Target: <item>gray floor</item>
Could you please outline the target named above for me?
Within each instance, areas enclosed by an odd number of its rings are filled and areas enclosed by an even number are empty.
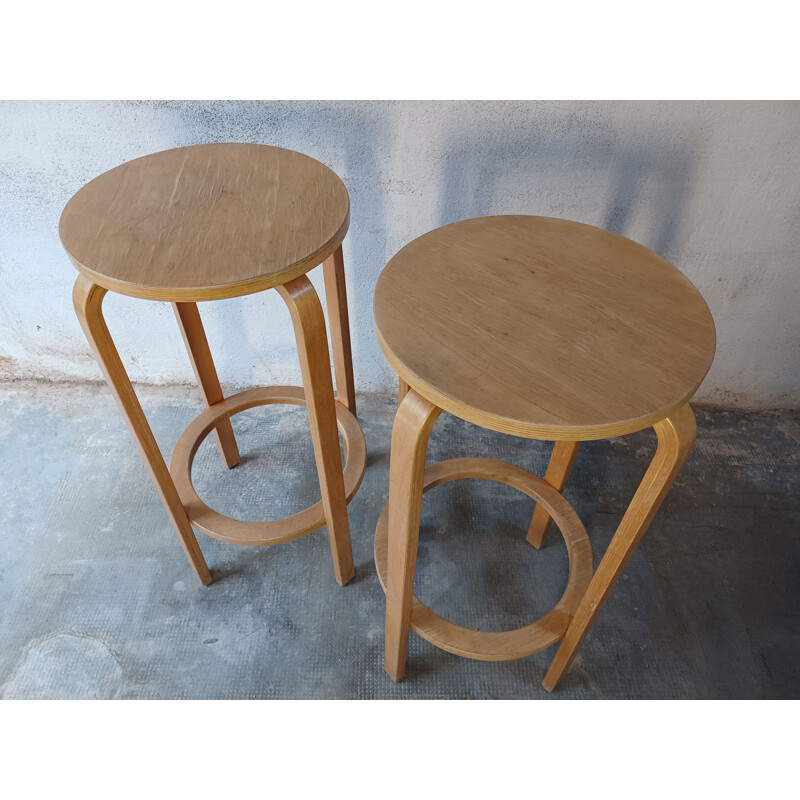
[[[383,596],[372,562],[373,529],[386,497],[393,398],[361,397],[359,413],[369,449],[368,473],[349,509],[357,577],[343,589],[334,580],[325,529],[287,545],[246,549],[199,536],[215,580],[209,588],[196,582],[109,393],[102,385],[66,387],[9,384],[0,392],[0,694],[14,698],[800,698],[800,537],[800,417],[698,412],[699,436],[694,452],[560,688],[550,696],[539,685],[555,648],[520,661],[487,664],[451,656],[411,634],[407,679],[396,686],[383,671]],[[440,614],[469,627],[511,629],[545,614],[563,591],[567,567],[565,547],[556,530],[539,553],[523,541],[533,502],[506,486],[473,480],[446,484],[425,496],[416,593]],[[246,519],[277,518],[302,509],[318,497],[305,409],[273,406],[241,413],[233,420],[244,462],[231,472],[224,469],[210,437],[200,448],[194,472],[198,492],[216,510]],[[583,446],[565,494],[586,524],[598,560],[648,463],[655,435],[647,432]],[[543,474],[550,446],[485,431],[444,414],[432,432],[429,462],[459,455],[491,455]],[[165,454],[201,405],[194,389],[141,389],[140,396]]]

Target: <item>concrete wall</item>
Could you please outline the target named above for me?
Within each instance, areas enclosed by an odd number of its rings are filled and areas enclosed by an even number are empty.
[[[381,269],[394,252],[417,235],[449,222],[478,215],[524,213],[565,217],[608,228],[640,242],[668,258],[687,275],[707,298],[718,328],[717,358],[697,398],[720,405],[763,408],[800,406],[800,179],[800,102],[221,102],[33,102],[0,104],[0,377],[64,380],[100,378],[70,304],[74,271],[61,249],[57,229],[60,212],[71,195],[87,181],[117,164],[160,149],[209,141],[253,141],[293,148],[325,162],[342,177],[352,196],[352,225],[345,244],[357,388],[363,391],[393,391],[395,380],[377,345],[372,328],[372,292]],[[223,383],[238,386],[300,381],[289,315],[274,291],[201,306]],[[193,378],[169,306],[111,295],[106,302],[109,325],[134,381],[153,383],[189,382]],[[311,276],[322,293],[320,269]]]

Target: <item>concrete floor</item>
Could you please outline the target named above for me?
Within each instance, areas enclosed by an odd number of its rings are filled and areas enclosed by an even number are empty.
[[[349,510],[357,577],[343,589],[334,580],[325,529],[291,543],[265,548],[235,547],[198,534],[216,581],[203,588],[192,574],[108,390],[101,384],[77,386],[7,384],[0,393],[0,694],[12,698],[800,698],[800,417],[700,411],[696,448],[563,683],[551,696],[539,686],[555,648],[523,660],[499,663],[472,662],[441,651],[411,633],[407,679],[396,686],[383,671],[383,595],[371,560],[374,528],[388,489],[388,458],[394,399],[361,396],[359,413],[369,449],[368,473]],[[448,483],[425,496],[416,593],[437,612],[465,626],[509,630],[542,615],[556,602],[566,581],[566,551],[556,530],[543,551],[532,550],[523,537],[534,503],[507,486],[474,480]],[[200,495],[217,510],[246,519],[277,518],[299,510],[319,498],[305,409],[271,406],[242,413],[233,420],[244,462],[231,472],[224,469],[210,437],[199,451],[193,476]],[[651,431],[583,446],[566,492],[589,530],[597,563],[648,463],[656,439]],[[543,474],[549,445],[495,434],[443,414],[433,431],[428,462],[461,455],[491,455]],[[139,394],[165,455],[201,406],[196,390],[144,388]]]

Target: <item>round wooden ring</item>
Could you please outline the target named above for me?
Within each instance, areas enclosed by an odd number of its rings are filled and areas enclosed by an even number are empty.
[[[541,478],[520,468],[498,460],[479,458],[461,458],[441,462],[425,469],[423,492],[443,483],[464,478],[480,478],[505,483],[523,492],[544,506],[562,533],[569,558],[569,574],[566,589],[556,606],[544,617],[529,625],[512,631],[492,632],[470,630],[443,619],[420,601],[416,596],[412,597],[411,628],[435,646],[460,656],[485,661],[511,660],[528,656],[545,649],[562,639],[593,575],[593,559],[591,546],[585,528],[574,510],[559,492]],[[388,503],[382,512],[377,525],[375,541],[375,560],[381,584],[386,592],[388,540]]]
[[[236,520],[214,511],[200,499],[193,486],[191,476],[192,465],[199,446],[220,419],[260,405],[277,404],[306,405],[303,388],[289,386],[276,386],[248,390],[230,397],[210,407],[196,418],[181,435],[172,454],[169,469],[179,496],[192,524],[210,536],[231,543],[246,545],[268,545],[292,540],[308,534],[327,523],[321,500],[303,511],[282,519],[256,522]],[[356,417],[343,405],[335,402],[337,423],[342,434],[345,458],[343,475],[347,503],[352,499],[359,487],[366,468],[366,446],[364,436]]]

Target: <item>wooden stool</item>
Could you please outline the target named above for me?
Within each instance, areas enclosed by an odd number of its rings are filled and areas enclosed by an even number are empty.
[[[530,655],[562,641],[542,684],[550,692],[564,675],[693,446],[697,424],[688,402],[709,369],[715,351],[715,331],[710,311],[696,288],[672,265],[643,246],[599,228],[559,219],[525,216],[501,216],[466,220],[437,229],[411,242],[393,257],[378,280],[374,303],[376,330],[382,350],[400,378],[400,401],[392,434],[389,501],[378,522],[375,544],[376,568],[387,596],[385,667],[396,682],[405,672],[409,627],[439,648],[477,660],[507,660]],[[570,561],[567,589],[555,608],[537,623],[510,632],[477,632],[442,619],[413,595],[422,494],[439,483],[469,476],[508,483],[538,501],[526,537],[535,548],[542,547],[550,522],[555,519],[565,540]],[[592,550],[580,520],[561,494],[581,442],[626,434],[654,426],[658,439],[657,452],[596,571],[592,571]],[[487,459],[454,459],[424,469],[429,434],[442,409],[477,425],[513,435],[556,442],[544,480],[509,464]]]
[[[74,286],[74,303],[79,320],[114,395],[191,564],[204,585],[212,580],[191,525],[220,540],[246,545],[264,545],[293,540],[327,524],[337,581],[344,586],[354,574],[346,505],[358,489],[366,466],[366,447],[356,414],[342,246],[349,224],[349,196],[338,175],[314,159],[286,149],[254,144],[206,144],[174,149],[139,158],[108,171],[84,186],[67,204],[60,219],[60,238],[79,275]],[[241,411],[272,402],[307,406],[322,497],[321,502],[298,514],[276,521],[244,522],[225,517],[203,504],[192,486],[191,466],[200,443],[213,429],[226,466],[235,467],[240,457],[229,417]],[[105,323],[100,306],[108,290],[140,298],[171,301],[207,408],[178,439],[168,470]],[[291,386],[254,389],[224,399],[196,303],[250,294],[275,287],[292,315],[305,390]],[[333,345],[333,357],[339,400],[334,399],[327,335],[321,302],[305,273],[322,262]],[[336,424],[343,435],[346,463],[343,471]]]

